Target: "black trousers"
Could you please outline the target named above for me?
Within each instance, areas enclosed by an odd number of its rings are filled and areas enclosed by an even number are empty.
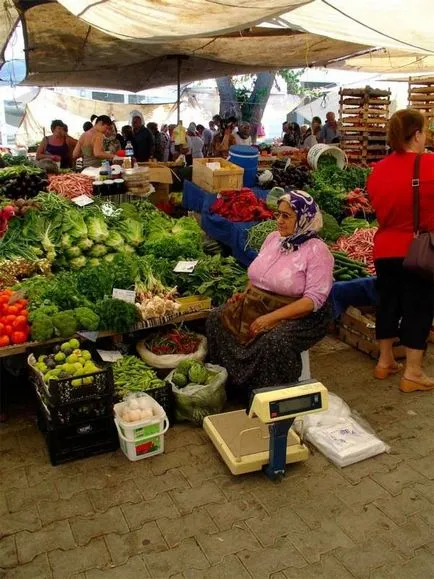
[[[399,337],[403,345],[410,348],[424,351],[433,321],[434,313],[434,282],[403,268],[403,258],[386,258],[376,260],[378,303],[376,321],[376,333],[377,339],[387,339]]]

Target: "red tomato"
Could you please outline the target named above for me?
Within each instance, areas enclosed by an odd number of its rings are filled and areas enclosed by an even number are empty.
[[[10,344],[10,340],[8,336],[7,335],[3,335],[1,336],[0,337],[0,347],[4,347],[9,345]]]
[[[10,336],[12,334],[13,330],[12,326],[10,325],[5,325],[4,332],[4,333],[6,336]]]
[[[25,328],[27,324],[27,317],[22,315],[18,315],[12,323],[12,326],[14,330],[21,330]]]
[[[7,313],[13,315],[11,314],[15,315],[19,312],[21,308],[19,306],[15,305],[10,305],[9,307],[8,305],[8,309]]]
[[[5,325],[4,323],[0,322],[0,336],[4,335]]]
[[[26,342],[27,338],[27,332],[23,331],[14,331],[11,336],[11,340],[13,344],[20,344]]]
[[[0,304],[4,304],[5,303],[7,304],[9,300],[9,296],[5,294],[1,293],[0,296]]]
[[[3,318],[3,323],[5,323],[7,325],[11,325],[15,320],[17,316],[15,314],[9,313],[5,316]]]
[[[17,301],[15,305],[17,305],[23,308],[28,305],[28,300],[24,299],[21,299]]]

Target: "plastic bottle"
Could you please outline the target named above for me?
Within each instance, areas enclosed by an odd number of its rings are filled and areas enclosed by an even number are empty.
[[[125,148],[125,155],[132,158],[134,155],[134,150],[131,141],[127,141]]]

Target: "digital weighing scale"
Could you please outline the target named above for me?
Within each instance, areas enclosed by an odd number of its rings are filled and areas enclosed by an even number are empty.
[[[308,450],[299,437],[291,428],[296,417],[322,411],[328,409],[328,392],[323,384],[314,380],[310,380],[287,385],[252,390],[248,409],[207,416],[202,425],[233,475],[239,475],[263,469],[269,478],[274,479],[284,476],[286,464],[302,461],[308,459]]]

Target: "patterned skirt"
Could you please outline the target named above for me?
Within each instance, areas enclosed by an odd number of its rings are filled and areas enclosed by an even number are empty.
[[[328,301],[321,309],[304,318],[281,322],[270,331],[260,335],[254,342],[247,346],[240,345],[231,332],[225,329],[220,319],[221,308],[211,311],[207,321],[207,332],[210,362],[226,367],[229,375],[229,384],[237,390],[244,391],[254,388],[265,387],[296,382],[300,376],[302,371],[301,352],[309,349],[326,335],[328,327],[332,319],[331,305]]]

